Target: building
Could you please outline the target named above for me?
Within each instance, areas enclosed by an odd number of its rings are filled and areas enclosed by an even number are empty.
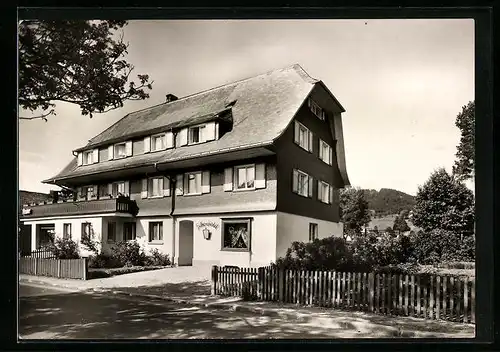
[[[129,114],[90,140],[86,146],[74,150],[71,162],[58,174],[43,182],[74,190],[74,199],[60,200],[48,204],[24,207],[22,221],[31,227],[32,247],[37,247],[49,238],[48,231],[54,231],[57,236],[69,236],[78,241],[84,236],[95,236],[100,240],[102,251],[108,251],[116,241],[136,239],[146,251],[154,248],[171,255],[177,265],[210,264],[248,266],[264,266],[284,255],[292,242],[342,235],[339,207],[339,189],[349,184],[345,163],[341,115],[344,109],[322,81],[312,78],[297,64],[181,98],[169,94],[164,103]]]

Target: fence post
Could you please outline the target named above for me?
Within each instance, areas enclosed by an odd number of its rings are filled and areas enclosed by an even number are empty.
[[[278,275],[278,296],[279,302],[284,302],[284,285],[285,273],[283,269],[280,269],[277,271]]]
[[[216,295],[217,275],[217,266],[213,265],[211,274],[212,278],[211,293],[212,296]]]
[[[34,267],[35,269],[35,276],[38,275],[38,260],[36,257],[34,258],[33,259],[35,263]]]
[[[374,307],[374,273],[372,272],[373,273],[369,273],[369,308],[370,312],[372,312]]]
[[[265,277],[264,272],[264,267],[259,267],[258,270],[257,290],[257,292],[258,298],[262,300],[263,298],[263,281]]]
[[[59,259],[57,259],[57,277],[60,278],[61,270],[61,260]]]
[[[84,264],[83,273],[83,280],[87,280],[88,272],[87,258],[84,257],[83,260],[83,266]]]

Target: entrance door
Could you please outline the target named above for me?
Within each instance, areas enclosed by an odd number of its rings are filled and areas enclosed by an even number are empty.
[[[193,239],[194,225],[193,221],[188,220],[184,220],[179,222],[179,251],[178,266],[188,266],[192,265],[193,255]]]
[[[30,255],[32,251],[31,244],[32,230],[31,225],[26,225],[22,224],[20,225],[19,242],[19,249],[22,257],[23,256],[28,256]]]

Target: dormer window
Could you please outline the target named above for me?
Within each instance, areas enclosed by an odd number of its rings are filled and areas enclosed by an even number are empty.
[[[166,137],[165,133],[157,135],[151,137],[151,151],[157,151],[166,149]]]
[[[193,126],[195,127],[190,127],[188,133],[188,144],[193,144],[200,143],[201,139],[202,141],[202,136],[203,130],[205,126]]]
[[[83,153],[83,164],[88,165],[93,163],[93,151],[87,151]]]
[[[126,149],[126,143],[120,143],[114,145],[114,158],[123,158],[127,156]]]
[[[308,100],[308,105],[310,109],[313,113],[315,115],[322,120],[326,119],[325,118],[325,113],[323,109],[313,100],[310,97]]]

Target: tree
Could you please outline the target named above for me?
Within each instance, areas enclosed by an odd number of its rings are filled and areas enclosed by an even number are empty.
[[[55,102],[58,101],[76,104],[80,107],[82,115],[90,115],[91,119],[94,113],[101,113],[121,107],[126,100],[142,100],[149,97],[147,90],[152,90],[152,85],[147,74],[137,74],[138,83],[128,79],[134,67],[123,58],[127,53],[128,44],[123,43],[123,31],[118,38],[116,31],[123,28],[128,22],[119,20],[90,21],[86,20],[52,21],[24,20],[19,25],[19,82],[18,99],[20,107],[33,112],[42,111],[41,115],[32,117],[19,117],[23,119],[42,119],[47,121],[46,117],[55,114]]]
[[[448,174],[443,167],[433,172],[427,181],[418,190],[416,197],[416,203],[412,213],[412,223],[427,232],[437,229],[441,229],[463,235],[470,235],[474,233],[474,224],[475,220],[474,211],[474,197],[472,191],[467,188],[463,183],[459,181],[452,175]]]
[[[469,179],[474,177],[475,157],[475,101],[471,101],[467,105],[462,107],[462,112],[459,113],[456,118],[455,125],[460,129],[461,135],[459,144],[457,147],[456,159],[453,168],[453,174],[461,181]]]
[[[405,232],[410,230],[410,228],[405,220],[404,215],[405,214],[401,214],[395,217],[394,223],[392,228],[394,231]]]
[[[368,203],[365,198],[364,191],[358,188],[348,188],[342,190],[340,194],[341,219],[342,219],[344,226],[344,237],[351,236],[351,238],[361,233],[363,227],[367,226],[371,219],[368,207]]]

